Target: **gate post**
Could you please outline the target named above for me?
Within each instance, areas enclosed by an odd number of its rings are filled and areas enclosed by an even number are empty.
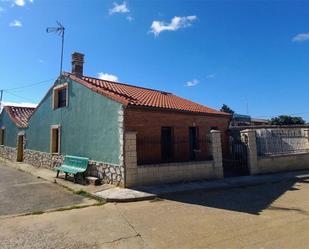
[[[136,132],[131,131],[133,132],[125,132],[124,138],[124,166],[125,176],[124,187],[128,187],[136,185],[137,181],[138,174],[137,167],[137,161],[136,140]]]
[[[211,135],[212,149],[212,153],[214,164],[216,175],[217,178],[223,178],[223,168],[222,157],[221,138],[221,132],[218,130],[211,130]]]
[[[306,145],[308,149],[309,147],[309,129],[307,128],[302,131],[304,131],[304,135],[307,141],[306,140]]]
[[[251,129],[247,129],[240,132],[241,134],[241,140],[245,143],[247,148],[248,164],[250,175],[255,175],[259,173],[257,162],[257,155],[256,136],[256,131]]]

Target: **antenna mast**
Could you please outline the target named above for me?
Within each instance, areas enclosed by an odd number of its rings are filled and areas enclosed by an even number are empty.
[[[61,35],[61,53],[60,70],[60,76],[61,76],[63,64],[63,59],[64,43],[64,37],[65,29],[63,25],[58,21],[56,22],[58,26],[56,27],[48,27],[46,30],[47,33],[57,33],[60,37]]]

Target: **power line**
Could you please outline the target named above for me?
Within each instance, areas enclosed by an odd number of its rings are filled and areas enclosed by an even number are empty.
[[[13,91],[17,90],[31,87],[43,84],[51,81],[56,79],[58,77],[56,77],[46,80],[30,84],[28,84],[23,86],[7,89],[1,89],[4,91]]]
[[[10,95],[17,97],[21,99],[23,99],[27,101],[33,102],[37,102],[32,99],[29,99],[22,96],[17,95],[14,93],[10,92],[6,90],[2,91]]]

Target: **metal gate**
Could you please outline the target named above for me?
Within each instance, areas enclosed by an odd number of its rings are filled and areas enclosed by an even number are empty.
[[[244,175],[248,175],[249,173],[248,165],[247,160],[248,162],[247,151],[247,147],[245,143],[241,140],[240,135],[233,135],[235,136],[230,136],[229,143],[229,152],[227,157],[223,159],[224,176],[226,177],[231,176]]]

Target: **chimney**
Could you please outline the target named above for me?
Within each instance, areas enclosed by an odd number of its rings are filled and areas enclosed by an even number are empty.
[[[84,54],[76,52],[75,51],[72,55],[72,74],[80,78],[83,76],[83,70],[84,58]]]

